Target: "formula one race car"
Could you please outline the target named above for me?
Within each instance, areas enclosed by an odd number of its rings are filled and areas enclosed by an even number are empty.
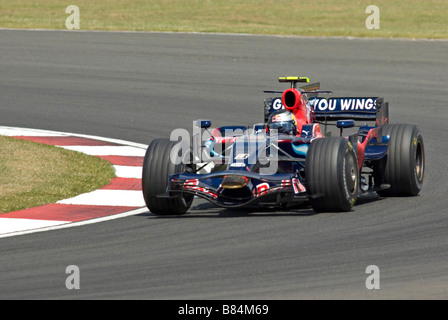
[[[321,98],[318,94],[327,94],[331,91],[320,91],[320,83],[296,87],[298,83],[310,81],[305,77],[280,77],[279,82],[291,84],[286,91],[265,91],[265,93],[282,93],[279,97],[264,99],[264,122],[250,126],[224,126],[210,130],[211,120],[193,120],[193,137],[185,130],[179,130],[176,140],[162,139],[153,139],[147,150],[144,162],[142,179],[143,193],[147,206],[152,213],[161,215],[184,214],[190,207],[195,196],[201,197],[218,206],[229,208],[253,206],[257,205],[288,208],[310,206],[317,212],[330,211],[350,211],[360,195],[369,192],[376,192],[381,196],[416,196],[422,188],[424,173],[424,147],[422,135],[417,126],[405,124],[389,124],[388,103],[379,97],[345,98]],[[344,129],[355,127],[355,120],[361,120],[364,124],[356,131],[344,137]],[[327,130],[332,124],[338,132],[335,137]]]

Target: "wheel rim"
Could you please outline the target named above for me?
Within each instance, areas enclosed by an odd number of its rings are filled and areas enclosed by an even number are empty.
[[[357,169],[355,164],[355,160],[353,156],[349,156],[346,161],[345,172],[345,177],[347,189],[348,190],[350,194],[354,194],[357,190],[357,186],[358,180],[357,178],[358,174]]]
[[[423,146],[421,140],[417,143],[415,158],[415,170],[417,179],[420,183],[423,179],[424,169],[424,157]]]

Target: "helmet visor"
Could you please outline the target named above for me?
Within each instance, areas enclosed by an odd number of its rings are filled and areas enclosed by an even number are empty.
[[[274,122],[269,124],[269,128],[270,130],[274,129],[278,130],[278,133],[291,134],[295,134],[296,130],[296,127],[294,123],[290,121],[285,121],[281,122]]]

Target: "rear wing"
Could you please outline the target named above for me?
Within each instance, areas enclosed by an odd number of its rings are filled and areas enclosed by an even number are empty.
[[[321,121],[329,120],[329,121],[346,119],[365,120],[376,121],[378,111],[382,108],[384,103],[382,98],[375,97],[355,98],[346,97],[328,98],[320,98],[316,97],[308,100],[313,109],[315,114],[316,120]]]
[[[320,90],[320,83],[310,83],[309,77],[279,77],[279,82],[289,82],[292,88],[296,89],[297,83],[308,83],[298,88],[298,89],[308,101],[308,105],[314,110],[315,120],[320,121],[333,121],[349,119],[371,121],[376,121],[376,127],[388,123],[388,103],[383,101],[383,98],[377,97],[348,97],[324,98],[317,97],[320,93],[325,94],[332,93],[332,91],[324,91]],[[282,97],[276,97],[274,98],[268,98],[264,100],[264,121],[267,122],[270,114],[285,108],[282,102]],[[266,93],[281,93],[284,95],[286,91],[263,91]]]
[[[348,119],[371,121],[375,121],[377,126],[383,125],[388,123],[388,103],[383,101],[385,99],[378,97],[349,97],[323,98],[311,96],[308,101],[314,111],[316,121],[334,121]],[[284,107],[280,96],[275,98],[267,98],[264,102],[264,117],[266,123],[271,113],[285,108]]]

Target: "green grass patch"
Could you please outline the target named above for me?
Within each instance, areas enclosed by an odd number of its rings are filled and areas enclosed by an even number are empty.
[[[0,213],[10,212],[52,203],[98,189],[110,183],[111,179],[115,177],[115,172],[111,163],[98,157],[89,156],[81,153],[60,148],[4,136],[0,136]]]
[[[448,38],[448,0],[377,0],[373,1],[361,0],[316,0],[312,1],[270,0],[147,0],[109,0],[105,1],[77,0],[72,1],[52,0],[39,1],[35,0],[0,0],[0,27],[21,28],[65,29],[65,22],[69,14],[65,13],[65,8],[72,4],[78,6],[80,11],[80,30],[122,30],[145,31],[202,32],[210,32],[315,36],[334,36],[432,38]],[[380,8],[380,30],[368,30],[364,24],[369,14],[364,11],[372,3]]]

